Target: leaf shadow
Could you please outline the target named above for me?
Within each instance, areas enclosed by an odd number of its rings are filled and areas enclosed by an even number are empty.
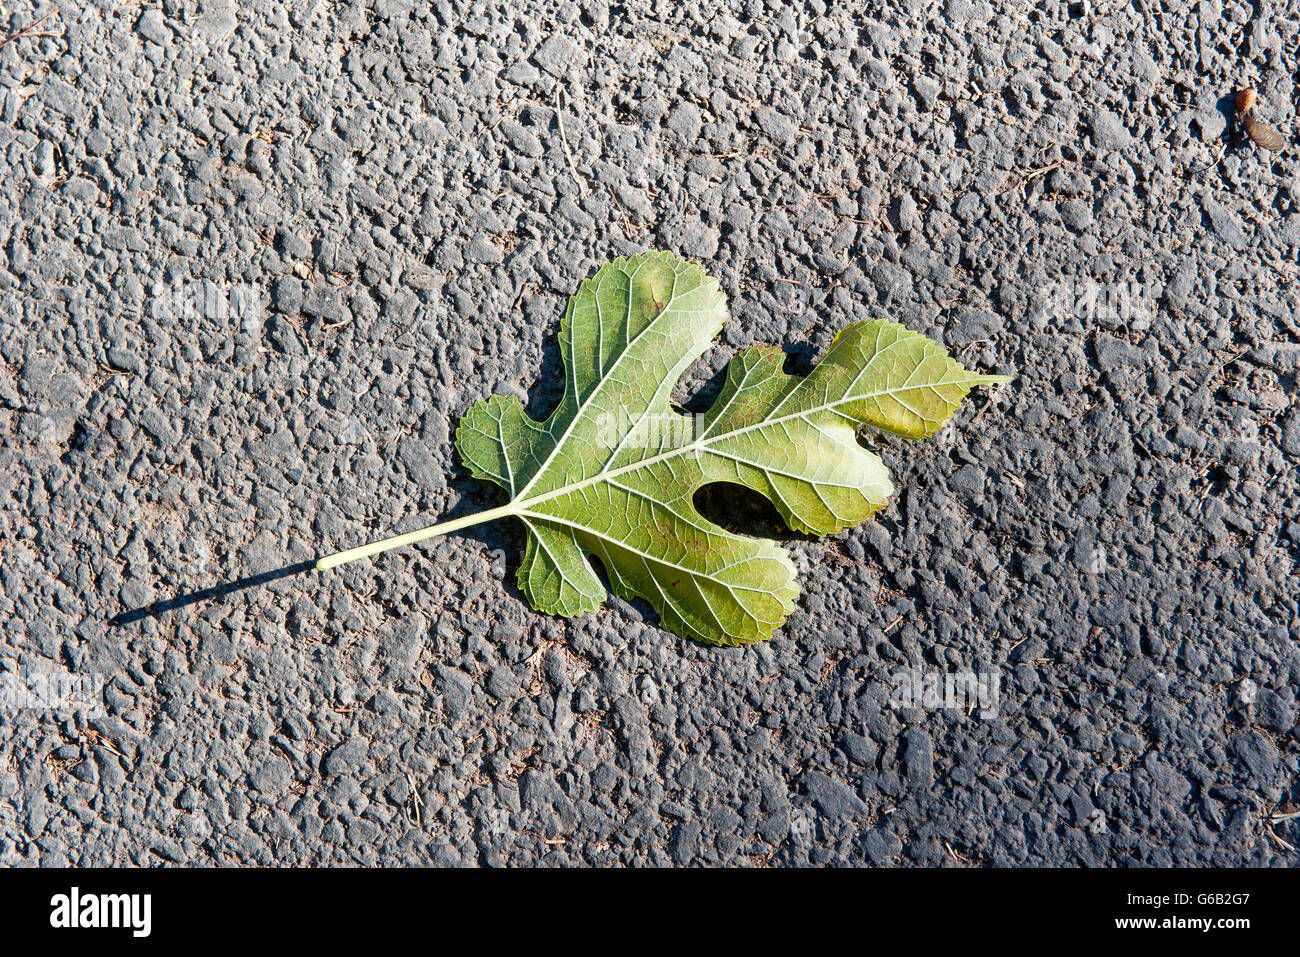
[[[524,408],[527,415],[537,421],[544,421],[560,403],[568,378],[565,374],[559,339],[560,320],[546,323],[547,334],[542,337],[540,358],[536,376],[528,387]],[[541,296],[541,306],[535,306],[530,298],[525,301],[526,312],[531,318],[536,312],[545,311],[553,315],[555,311],[555,296]]]
[[[313,558],[276,569],[222,583],[196,591],[182,594],[135,609],[124,610],[109,620],[109,627],[122,627],[147,619],[157,618],[168,612],[181,609],[207,600],[220,599],[237,592],[264,585],[294,575],[315,569],[317,559]]]

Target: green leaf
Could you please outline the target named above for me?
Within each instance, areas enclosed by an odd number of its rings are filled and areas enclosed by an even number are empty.
[[[774,542],[734,534],[706,520],[691,503],[698,488],[717,481],[743,485],[768,497],[792,530],[824,536],[860,523],[885,505],[894,487],[884,463],[855,439],[859,423],[911,438],[927,437],[943,426],[972,387],[1007,379],[966,371],[935,343],[890,321],[855,322],[841,331],[808,377],[791,376],[781,370],[786,356],[779,348],[748,347],[731,360],[722,392],[709,412],[694,416],[674,412],[669,397],[684,371],[707,350],[727,318],[724,294],[702,268],[663,251],[614,260],[580,285],[561,323],[559,345],[565,369],[565,391],[554,412],[541,423],[528,417],[517,399],[495,396],[472,405],[457,428],[456,448],[473,475],[505,488],[511,500],[499,508],[322,559],[322,568],[490,518],[517,516],[527,528],[526,552],[518,573],[518,585],[537,610],[573,617],[596,609],[607,596],[591,560],[597,558],[617,596],[647,600],[672,632],[712,644],[740,644],[768,638],[794,608],[799,588],[786,551]]]

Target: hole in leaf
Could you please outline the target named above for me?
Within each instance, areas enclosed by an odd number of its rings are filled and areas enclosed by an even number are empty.
[[[820,351],[811,340],[802,338],[795,339],[787,337],[782,346],[786,354],[783,364],[783,373],[806,378],[815,368]]]
[[[731,483],[712,483],[697,490],[693,498],[694,507],[704,517],[715,524],[734,533],[782,539],[791,538],[794,534],[784,523],[774,505],[762,495],[746,487]]]

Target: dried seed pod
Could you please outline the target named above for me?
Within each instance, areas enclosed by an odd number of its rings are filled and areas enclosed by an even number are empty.
[[[1285,140],[1277,130],[1256,118],[1253,113],[1245,113],[1242,118],[1243,125],[1248,135],[1256,144],[1265,149],[1276,152],[1281,151],[1285,144]]]
[[[1257,94],[1254,88],[1248,87],[1237,91],[1235,99],[1235,107],[1244,129],[1251,140],[1261,147],[1276,152],[1284,147],[1286,141],[1277,130],[1257,118],[1254,114],[1254,108],[1257,102]]]

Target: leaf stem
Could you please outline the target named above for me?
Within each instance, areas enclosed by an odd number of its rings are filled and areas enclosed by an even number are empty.
[[[506,505],[428,526],[422,529],[391,537],[329,555],[318,560],[315,565],[318,570],[327,570],[352,561],[369,557],[432,537],[500,518],[506,517],[517,513],[517,503],[510,503]]]

